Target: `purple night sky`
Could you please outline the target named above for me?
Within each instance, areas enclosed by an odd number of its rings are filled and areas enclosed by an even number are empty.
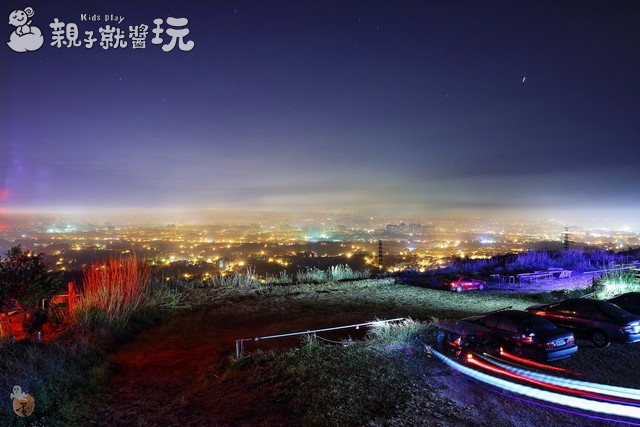
[[[142,1],[77,2],[49,1],[3,2],[3,36],[7,41],[15,28],[6,21],[13,9],[34,8],[33,24],[42,30],[44,45],[35,52],[16,53],[5,44],[0,50],[0,210],[192,209],[211,208],[244,211],[324,211],[397,214],[418,214],[490,212],[591,218],[606,214],[640,228],[640,3],[636,1],[265,1]],[[149,24],[146,49],[116,49],[51,47],[53,19],[77,24],[81,34],[110,23],[128,33],[129,25]],[[154,18],[186,17],[194,50],[165,52],[151,42]],[[124,15],[122,24],[104,22],[104,14]],[[81,22],[81,14],[101,15],[101,22]]]

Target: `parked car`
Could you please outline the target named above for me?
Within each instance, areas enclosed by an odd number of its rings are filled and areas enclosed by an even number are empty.
[[[445,284],[448,289],[459,293],[465,290],[475,289],[479,290],[483,290],[486,286],[486,282],[482,280],[474,279],[464,276],[460,276],[455,279]]]
[[[607,347],[611,342],[626,343],[632,343],[640,341],[640,316],[632,314],[610,302],[583,298],[574,298],[555,303],[531,306],[526,311],[540,315],[560,326],[589,334],[593,343],[597,347]]]
[[[473,352],[486,353],[494,355],[498,355],[500,351],[500,346],[496,342],[494,337],[490,330],[481,325],[461,320],[452,320],[447,319],[434,323],[439,331],[437,337],[437,348],[445,354],[461,363],[466,363],[468,359],[466,357],[469,351]]]
[[[439,329],[438,340],[438,346],[448,346],[457,349],[461,349],[469,346],[473,348],[491,344],[494,341],[490,329],[478,324],[467,322],[463,320],[452,320],[446,319],[441,321],[436,322],[435,325]]]
[[[631,313],[636,315],[640,315],[640,292],[629,292],[615,297],[608,300],[608,301],[617,305],[623,309]]]
[[[481,325],[490,330],[492,334],[501,345],[510,352],[523,357],[547,362],[570,357],[578,351],[574,335],[569,331],[558,327],[544,318],[528,312],[516,310],[504,310],[480,316],[473,316],[461,320]]]

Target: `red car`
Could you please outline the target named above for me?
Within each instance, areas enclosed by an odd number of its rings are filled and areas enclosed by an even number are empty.
[[[486,287],[486,282],[484,281],[463,276],[461,276],[453,280],[446,283],[448,289],[459,293],[465,290],[473,289],[482,290]]]

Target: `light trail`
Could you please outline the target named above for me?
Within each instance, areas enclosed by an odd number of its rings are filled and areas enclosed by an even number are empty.
[[[506,363],[500,361],[491,355],[481,356],[485,361],[488,357],[492,363],[517,374],[548,383],[577,390],[602,394],[631,400],[640,404],[640,390],[635,389],[583,381],[552,376],[547,374],[544,374],[513,367]]]
[[[564,373],[574,375],[582,375],[567,369],[559,367],[552,366],[537,362],[524,358],[517,356],[507,352],[500,348],[500,355],[504,357],[512,360],[519,363],[528,365],[536,367],[541,369]]]
[[[559,385],[552,382],[548,382],[528,377],[519,373],[497,366],[480,361],[476,359],[470,354],[468,354],[467,363],[471,364],[483,369],[512,378],[542,387],[553,390],[566,393],[579,395],[583,397],[618,403],[634,405],[638,405],[638,401],[609,396],[605,394],[594,392],[584,391]]]
[[[516,394],[560,405],[597,413],[640,419],[640,407],[623,405],[618,403],[603,402],[574,396],[569,396],[547,390],[543,390],[522,384],[514,383],[504,379],[494,377],[490,375],[459,364],[453,361],[431,347],[427,349],[449,367],[472,378],[500,389],[509,391]]]
[[[620,424],[640,426],[640,424],[629,420],[609,418],[605,415],[601,416],[576,411],[572,409],[564,408],[548,404],[531,399],[520,397],[513,394],[509,394],[503,391],[496,389],[495,392],[505,397],[523,402],[550,410],[587,418],[600,421],[614,422]]]

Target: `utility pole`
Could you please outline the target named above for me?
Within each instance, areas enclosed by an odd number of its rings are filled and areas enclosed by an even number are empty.
[[[569,227],[564,227],[563,238],[563,244],[564,250],[568,250],[570,246],[571,243],[569,239],[570,232],[569,231]]]
[[[379,240],[378,243],[378,258],[377,256],[378,265],[379,269],[383,270],[383,245],[382,240]]]

